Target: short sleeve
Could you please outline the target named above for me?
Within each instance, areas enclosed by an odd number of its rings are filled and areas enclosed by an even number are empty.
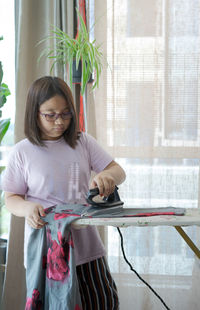
[[[25,164],[22,159],[22,156],[17,148],[14,146],[9,155],[7,164],[2,176],[2,190],[4,191],[11,192],[16,194],[25,195],[27,191],[27,185],[25,181],[25,175],[24,168]]]
[[[104,169],[113,159],[111,155],[104,150],[98,143],[95,138],[88,134],[85,134],[85,138],[87,141],[87,146],[89,153],[89,158],[91,169],[97,173],[98,173]]]

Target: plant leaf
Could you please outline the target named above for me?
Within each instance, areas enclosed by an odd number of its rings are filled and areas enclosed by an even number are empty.
[[[0,62],[0,85],[1,85],[3,77],[3,70],[1,60]]]
[[[10,119],[2,119],[4,120],[0,120],[0,144],[9,127],[10,123]]]
[[[5,168],[5,166],[0,166],[0,175],[2,173]]]
[[[7,100],[7,96],[11,95],[10,94],[10,90],[9,90],[7,85],[4,83],[3,82],[0,86],[0,108],[2,108],[3,107]]]

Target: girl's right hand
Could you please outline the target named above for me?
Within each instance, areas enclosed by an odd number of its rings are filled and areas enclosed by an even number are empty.
[[[27,222],[31,227],[35,229],[39,229],[43,227],[48,223],[46,222],[45,222],[39,217],[43,216],[42,217],[46,216],[45,211],[44,213],[44,208],[39,204],[33,202],[29,202],[29,203],[26,207],[26,218]]]

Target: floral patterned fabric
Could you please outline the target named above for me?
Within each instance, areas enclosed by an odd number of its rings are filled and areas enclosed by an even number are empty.
[[[28,249],[28,256],[26,273],[27,293],[26,305],[25,310],[53,310],[57,309],[62,310],[81,310],[81,300],[78,287],[78,282],[76,276],[76,269],[74,255],[74,246],[70,229],[70,224],[81,215],[81,214],[85,209],[85,205],[62,205],[45,209],[46,216],[45,221],[49,223],[42,229],[33,229],[29,240]]]

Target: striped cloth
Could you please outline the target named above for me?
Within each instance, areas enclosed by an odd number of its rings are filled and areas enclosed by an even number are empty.
[[[79,286],[80,296],[81,294],[82,308],[84,310],[119,310],[119,303],[117,291],[117,288],[109,270],[108,264],[107,263],[105,257],[103,257],[98,259],[82,265],[76,267]]]

